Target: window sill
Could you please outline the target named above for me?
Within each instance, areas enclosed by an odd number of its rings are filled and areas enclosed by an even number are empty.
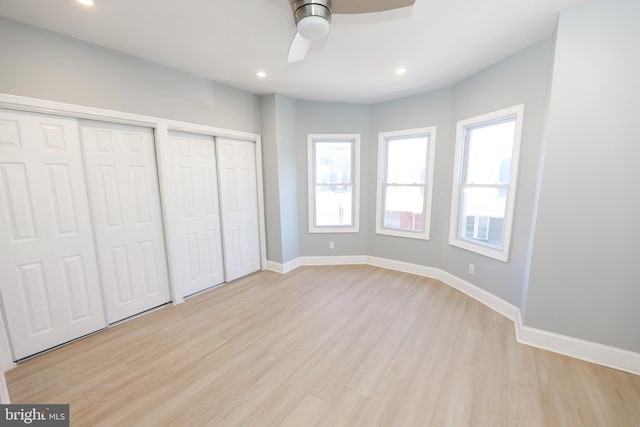
[[[406,238],[422,240],[429,240],[429,235],[425,232],[412,232],[393,229],[381,228],[376,228],[376,234],[390,236]]]
[[[309,227],[309,234],[317,234],[338,233],[359,233],[359,227],[331,227]]]
[[[460,239],[450,239],[449,242],[450,245],[464,249],[474,253],[498,260],[504,262],[508,262],[508,247],[501,249],[495,249],[491,247],[476,243]]]

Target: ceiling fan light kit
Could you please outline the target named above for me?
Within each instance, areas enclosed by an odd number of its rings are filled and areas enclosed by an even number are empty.
[[[289,0],[292,9],[297,31],[290,46],[287,61],[290,62],[299,62],[305,58],[310,47],[312,41],[324,38],[329,32],[331,20],[331,0]]]
[[[312,41],[319,40],[325,37],[328,33],[330,28],[330,24],[325,18],[317,16],[309,16],[300,20],[297,25],[297,29],[299,34],[303,37],[307,39]]]
[[[331,0],[290,0],[290,2],[293,12],[296,25],[299,33],[304,37],[310,40],[319,40],[328,34],[331,21],[331,10],[332,4]]]
[[[293,14],[297,30],[290,46],[287,61],[296,62],[303,60],[306,56],[312,42],[326,37],[330,29],[332,13],[332,0],[289,0]],[[415,0],[341,0],[342,13],[371,13],[411,6],[415,3]]]

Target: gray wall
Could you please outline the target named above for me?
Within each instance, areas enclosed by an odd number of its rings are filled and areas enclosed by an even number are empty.
[[[272,94],[261,97],[262,131],[263,182],[264,194],[264,201],[267,260],[283,263],[282,251],[282,237],[279,182],[278,159],[278,142],[276,100],[276,95]]]
[[[370,106],[293,100],[279,95],[261,97],[186,73],[80,41],[0,18],[0,92],[175,119],[249,132],[263,132],[266,206],[269,260],[285,263],[299,256],[346,255],[372,255],[444,269],[523,309],[525,325],[640,352],[640,311],[636,310],[640,295],[636,265],[640,228],[633,226],[640,213],[638,193],[640,144],[635,123],[640,113],[640,26],[636,25],[640,10],[638,0],[592,0],[562,12],[556,39],[550,37],[449,88]],[[525,118],[510,262],[503,263],[448,245],[448,233],[456,121],[524,102]],[[430,242],[375,235],[377,132],[437,125],[435,180]],[[359,133],[361,137],[361,195],[360,232],[355,234],[308,234],[306,137],[308,133]],[[476,264],[475,276],[467,274],[468,263]],[[335,241],[335,250],[328,249],[328,241]]]
[[[542,132],[546,115],[554,41],[549,37],[473,76],[453,86],[436,91],[370,106],[299,101],[295,101],[295,137],[298,159],[298,187],[298,211],[300,246],[300,255],[309,256],[340,255],[369,255],[440,268],[481,287],[516,306],[521,306],[526,264],[532,228],[536,181],[542,150]],[[510,259],[507,263],[450,246],[448,242],[456,121],[512,106],[525,103],[525,112],[519,176]],[[430,241],[378,235],[375,231],[378,132],[407,129],[428,126],[437,126],[434,186],[434,198],[432,206],[431,237]],[[307,185],[307,159],[306,138],[309,133],[361,133],[361,191],[360,234],[308,234]],[[475,264],[475,275],[468,275],[468,263]],[[328,248],[328,241],[335,241],[335,251]]]
[[[640,351],[640,281],[638,272],[640,199],[639,195],[640,175],[640,139],[638,131],[640,112],[640,3],[636,0],[592,0],[561,15],[558,30],[547,139],[524,321],[525,325],[634,351]]]
[[[0,68],[0,92],[5,93],[167,118],[246,132],[260,133],[260,98],[253,94],[167,67],[13,21],[0,18],[0,57],[2,61]]]
[[[553,39],[549,37],[469,78],[449,88],[403,99],[377,104],[372,107],[371,137],[376,138],[378,132],[428,126],[437,126],[435,168],[430,241],[423,241],[375,234],[375,193],[371,195],[368,206],[369,218],[369,254],[443,269],[484,289],[515,305],[520,307],[524,278],[523,271],[526,263],[533,215],[534,195],[539,161],[541,157],[542,133],[545,117],[553,49]],[[522,103],[525,104],[524,123],[518,184],[510,257],[506,263],[448,245],[456,122],[461,120]],[[368,161],[371,173],[367,180],[376,181],[377,152],[372,151]],[[470,263],[475,264],[475,275],[470,275],[467,268]]]
[[[265,201],[265,213],[268,260],[280,263],[291,261],[299,256],[298,241],[298,203],[297,146],[294,134],[294,126],[296,114],[295,101],[282,95],[270,94],[262,97],[262,137]]]
[[[375,150],[375,145],[371,140],[369,131],[370,119],[370,107],[362,105],[304,101],[296,101],[295,131],[294,135],[297,154],[298,203],[299,245],[301,256],[327,256],[362,255],[367,253],[368,218],[365,207],[368,206],[370,197],[375,197],[375,182],[371,182],[368,162],[362,160],[369,158],[371,149]],[[336,134],[361,134],[361,176],[360,233],[337,233],[333,234],[321,233],[310,234],[308,230],[307,145],[307,134],[325,134],[327,133]],[[335,241],[335,250],[329,250],[329,241]]]
[[[542,154],[543,129],[546,117],[547,99],[554,45],[554,39],[549,37],[454,86],[453,93],[453,125],[460,120],[519,104],[525,105],[518,178],[509,261],[504,262],[473,253],[447,244],[442,247],[442,268],[447,271],[470,282],[515,305],[520,307],[525,279],[524,272],[527,261],[535,198],[536,181]],[[448,173],[448,183],[449,203],[453,171],[450,167]],[[468,274],[468,263],[475,264],[475,275]],[[453,159],[455,140],[450,141],[450,159]],[[449,213],[450,209],[446,204],[444,208]]]
[[[297,156],[297,141],[295,137],[295,123],[297,114],[295,101],[282,95],[276,95],[277,127],[279,141],[278,146],[278,161],[280,206],[282,238],[282,262],[287,262],[299,257],[299,248],[298,187],[305,182],[298,179]],[[271,166],[265,163],[265,169]]]
[[[368,162],[370,173],[368,180],[372,183],[372,193],[367,206],[369,242],[369,255],[440,268],[442,264],[441,257],[443,245],[447,242],[451,183],[452,144],[454,127],[451,119],[452,103],[452,87],[437,91],[373,105],[371,117],[371,142],[375,148],[371,150]],[[418,128],[436,126],[434,181],[430,237],[429,241],[376,234],[376,190],[378,158],[377,139],[379,132]]]

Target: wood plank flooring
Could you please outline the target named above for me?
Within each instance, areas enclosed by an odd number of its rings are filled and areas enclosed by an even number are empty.
[[[640,426],[640,377],[517,344],[512,322],[457,291],[434,280],[368,266],[302,267],[286,275],[267,272],[258,273],[188,300],[183,305],[166,307],[20,364],[6,375],[13,403],[70,403],[72,426],[422,426]]]

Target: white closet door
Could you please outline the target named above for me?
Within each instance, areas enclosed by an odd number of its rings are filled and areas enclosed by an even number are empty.
[[[255,155],[255,143],[221,138],[216,138],[217,144],[220,175],[220,191],[221,197],[224,249],[224,256],[227,282],[256,271],[260,269],[260,245],[258,215],[258,204]]]
[[[89,193],[89,197],[95,233],[98,261],[108,323],[113,323],[170,301],[162,221],[152,129],[96,122],[81,121],[81,136]]]
[[[77,120],[29,113],[0,110],[0,289],[15,360],[17,360],[106,327],[99,284],[78,134]]]
[[[171,179],[175,196],[177,219],[174,225],[175,237],[176,270],[183,296],[190,295],[224,282],[224,277],[217,172],[214,141],[214,137],[173,131],[170,134],[170,151],[173,162]]]

